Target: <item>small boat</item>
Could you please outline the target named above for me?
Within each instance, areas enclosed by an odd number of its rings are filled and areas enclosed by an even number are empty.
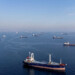
[[[63,39],[63,37],[59,37],[53,36],[53,39]]]
[[[69,42],[65,42],[64,45],[65,46],[75,46],[75,44],[70,44]]]
[[[26,36],[22,36],[21,34],[20,38],[29,38]]]
[[[63,35],[68,35],[68,33],[60,33]]]
[[[34,57],[34,53],[30,53],[29,51],[29,55],[26,59],[26,60],[23,61],[25,67],[26,66],[36,68],[49,70],[52,71],[50,70],[57,71],[63,71],[61,72],[65,71],[65,68],[66,64],[63,64],[60,59],[60,63],[52,62],[51,59],[51,54],[49,54],[49,62],[40,62],[35,60]]]
[[[36,36],[35,37],[39,36],[39,34],[32,34],[32,36]]]
[[[6,36],[7,35],[3,35],[2,38],[5,38]]]
[[[16,32],[17,35],[19,32]]]

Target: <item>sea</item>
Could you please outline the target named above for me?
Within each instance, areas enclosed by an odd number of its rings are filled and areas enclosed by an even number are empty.
[[[64,42],[70,42],[71,44],[75,44],[75,32],[68,32],[67,34],[63,34],[60,32],[18,32],[20,33],[12,32],[0,32],[0,75],[75,75],[75,46],[63,46]],[[24,67],[23,62],[29,54],[29,52],[33,52],[35,57],[34,56],[35,60],[40,61],[48,62],[49,60],[49,54],[53,55],[52,56],[52,61],[56,62],[60,62],[60,59],[63,61],[61,62],[67,64],[66,69],[66,71],[64,72],[46,71],[48,70],[39,69]],[[63,37],[63,39],[53,39],[53,37],[54,35],[58,37],[59,35],[59,37]],[[25,38],[20,38],[21,35],[27,37]],[[38,36],[33,36],[31,35],[35,34]],[[5,35],[4,37],[2,36]]]

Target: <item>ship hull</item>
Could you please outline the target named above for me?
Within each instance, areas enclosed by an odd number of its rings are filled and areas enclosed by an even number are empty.
[[[75,46],[75,44],[64,44],[64,46]]]
[[[55,39],[64,39],[62,38],[52,38]]]
[[[49,70],[58,71],[65,71],[65,66],[55,65],[46,64],[34,63],[30,63],[24,62],[24,65],[29,67],[33,67],[36,68]]]
[[[53,39],[63,39],[63,37],[53,37]]]

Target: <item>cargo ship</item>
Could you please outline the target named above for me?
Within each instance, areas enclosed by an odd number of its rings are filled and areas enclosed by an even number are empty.
[[[65,42],[64,45],[65,46],[75,46],[75,44],[70,44],[69,42]]]
[[[53,39],[63,39],[63,37],[59,37],[53,36]]]
[[[61,72],[65,71],[65,68],[66,64],[63,64],[60,59],[60,63],[52,62],[51,59],[51,54],[49,54],[49,62],[40,62],[35,60],[34,57],[34,53],[29,53],[29,55],[26,59],[26,60],[23,61],[25,67],[26,66],[35,68],[42,69],[50,70],[51,72],[51,70],[54,71],[63,71]]]

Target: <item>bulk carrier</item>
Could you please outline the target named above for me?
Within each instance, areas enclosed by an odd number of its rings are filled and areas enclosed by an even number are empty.
[[[27,59],[23,61],[24,65],[25,66],[32,67],[36,68],[49,70],[58,71],[65,71],[65,68],[66,64],[63,64],[60,60],[60,63],[52,62],[51,59],[51,54],[49,54],[49,62],[40,62],[35,60],[34,57],[34,53],[29,53],[29,56],[26,58]]]

